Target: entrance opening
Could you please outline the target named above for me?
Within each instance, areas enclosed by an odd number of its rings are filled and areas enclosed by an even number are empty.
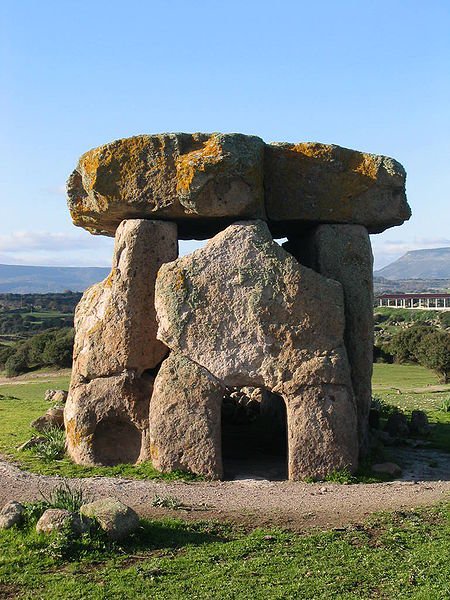
[[[288,455],[287,442],[287,415],[285,402],[282,397],[261,388],[246,388],[238,389],[234,388],[227,391],[222,404],[222,452],[224,475],[226,479],[257,479],[280,480],[287,479],[287,459]]]
[[[142,437],[141,433],[137,427],[131,423],[120,418],[108,418],[100,421],[96,427],[94,434],[93,448],[95,461],[101,464],[111,466],[119,464],[135,464],[139,457],[141,449]]]

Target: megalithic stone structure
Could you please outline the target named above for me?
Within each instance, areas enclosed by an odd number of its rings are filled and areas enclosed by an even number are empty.
[[[74,223],[95,234],[116,235],[112,272],[107,279],[86,291],[77,310],[73,373],[65,415],[68,450],[74,461],[81,464],[134,463],[151,458],[159,470],[186,469],[215,479],[223,476],[220,415],[223,391],[228,386],[262,388],[284,399],[287,414],[289,478],[320,477],[343,466],[354,470],[367,445],[367,416],[371,398],[372,340],[372,257],[368,235],[399,225],[411,216],[405,193],[405,170],[396,160],[321,143],[265,144],[260,138],[241,134],[170,133],[138,136],[113,142],[84,153],[68,182],[68,204]],[[205,248],[177,261],[177,239],[203,239],[212,238]],[[287,237],[286,252],[273,241],[272,237]]]

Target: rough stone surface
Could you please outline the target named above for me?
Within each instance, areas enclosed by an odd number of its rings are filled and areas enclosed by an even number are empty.
[[[141,374],[144,370],[154,368],[166,355],[167,349],[156,337],[157,324],[154,308],[154,284],[157,272],[162,263],[174,260],[177,256],[177,237],[176,224],[142,220],[129,220],[121,223],[117,231],[114,249],[112,271],[106,280],[89,288],[76,308],[74,356],[72,383],[120,373],[123,369],[132,369]]]
[[[139,517],[135,511],[118,500],[114,498],[105,498],[82,506],[80,509],[80,515],[90,518],[95,518],[101,527],[112,540],[122,540],[135,531],[139,525]]]
[[[326,277],[339,281],[343,287],[345,308],[345,343],[351,367],[353,388],[356,400],[360,446],[363,455],[368,449],[368,421],[372,395],[371,383],[373,366],[373,259],[368,231],[363,227],[356,225],[320,225],[309,236],[293,238],[284,246],[303,264],[307,264]]]
[[[282,237],[291,230],[290,223],[348,223],[365,225],[372,234],[403,223],[411,214],[405,195],[405,170],[395,159],[320,143],[266,144],[259,138],[240,134],[168,133],[120,139],[86,152],[69,178],[67,187],[69,208],[75,224],[97,234],[113,235],[121,220],[138,218],[159,219],[178,222],[181,239],[208,238],[222,230],[228,223],[245,218],[259,218],[269,220],[273,232]]]
[[[214,478],[222,478],[221,435],[221,406],[224,390],[222,386],[204,369],[180,354],[172,353],[163,363],[156,378],[150,408],[150,431],[152,464],[160,471],[182,470]]]
[[[405,189],[406,174],[402,166],[392,158],[364,153],[342,147],[312,142],[295,144],[284,143],[267,145],[265,153],[265,197],[268,220],[287,223],[294,220],[306,223],[344,223],[364,225],[372,233],[382,232],[387,228],[401,224],[410,217],[411,212],[406,200]]]
[[[3,507],[0,511],[0,529],[8,529],[14,526],[19,524],[22,520],[24,508],[23,505],[16,501],[11,501],[6,504]]]
[[[123,463],[137,463],[147,458],[148,413],[153,384],[153,377],[149,375],[139,377],[134,371],[124,371],[119,375],[95,379],[87,383],[81,383],[71,386],[70,394],[65,409],[65,419],[67,446],[68,453],[76,463],[84,465],[111,465]]]
[[[79,515],[71,512],[65,509],[47,509],[41,516],[36,525],[36,532],[41,533],[48,534],[65,530],[68,526],[75,534],[80,534],[88,530],[89,526],[88,520],[81,519]]]
[[[68,392],[65,390],[59,390],[49,389],[45,391],[44,397],[45,401],[52,402],[61,405],[65,403],[67,399]]]
[[[42,416],[33,421],[30,425],[32,428],[41,433],[53,428],[64,429],[64,408],[62,407],[56,406],[51,408]]]
[[[289,477],[295,479],[310,476],[322,476],[334,469],[357,466],[356,416],[348,362],[343,340],[344,328],[344,303],[341,285],[303,266],[273,241],[266,224],[260,221],[235,223],[208,242],[206,246],[190,255],[163,266],[158,273],[155,301],[159,322],[158,337],[170,347],[206,369],[223,385],[237,387],[263,387],[283,396],[287,406],[289,453]]]
[[[80,159],[76,168],[69,178],[67,187],[69,208],[75,225],[81,226],[93,233],[113,235],[122,219],[142,218],[172,220],[179,222],[181,231],[183,222],[192,221],[190,227],[192,235],[203,237],[205,231],[201,224],[197,225],[192,222],[199,219],[214,221],[227,219],[264,217],[263,182],[263,164],[264,142],[257,137],[238,134],[171,133],[167,134],[144,135],[118,140],[87,152]]]

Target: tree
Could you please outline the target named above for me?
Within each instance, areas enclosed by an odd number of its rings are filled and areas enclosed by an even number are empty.
[[[425,337],[421,342],[418,349],[418,356],[420,364],[436,371],[443,383],[450,383],[450,333],[443,331],[436,331]]]
[[[410,361],[415,362],[420,362],[418,352],[422,343],[426,338],[435,333],[435,329],[429,326],[416,325],[403,330],[396,334],[391,341],[389,345],[389,352],[395,356],[398,362],[406,362]]]

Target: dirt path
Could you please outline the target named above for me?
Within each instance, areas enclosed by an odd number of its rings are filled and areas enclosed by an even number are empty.
[[[22,385],[32,383],[46,383],[62,377],[70,377],[71,369],[61,369],[57,371],[33,373],[28,373],[14,377],[9,378],[5,377],[0,377],[0,386],[11,385]]]
[[[92,497],[115,496],[136,509],[140,515],[155,517],[166,515],[187,519],[212,519],[229,520],[251,526],[279,526],[301,531],[313,527],[327,528],[343,526],[364,520],[371,513],[384,510],[405,510],[450,499],[450,481],[429,481],[423,482],[401,481],[378,484],[341,485],[335,484],[309,484],[294,482],[273,482],[255,479],[220,482],[198,482],[194,483],[128,480],[116,478],[93,477],[84,479],[70,480],[73,485],[81,487]],[[0,506],[12,499],[27,501],[41,499],[41,493],[48,494],[51,489],[61,483],[61,478],[35,475],[20,470],[8,462],[0,461]],[[155,495],[162,497],[173,496],[189,508],[180,510],[158,509],[151,505]]]

